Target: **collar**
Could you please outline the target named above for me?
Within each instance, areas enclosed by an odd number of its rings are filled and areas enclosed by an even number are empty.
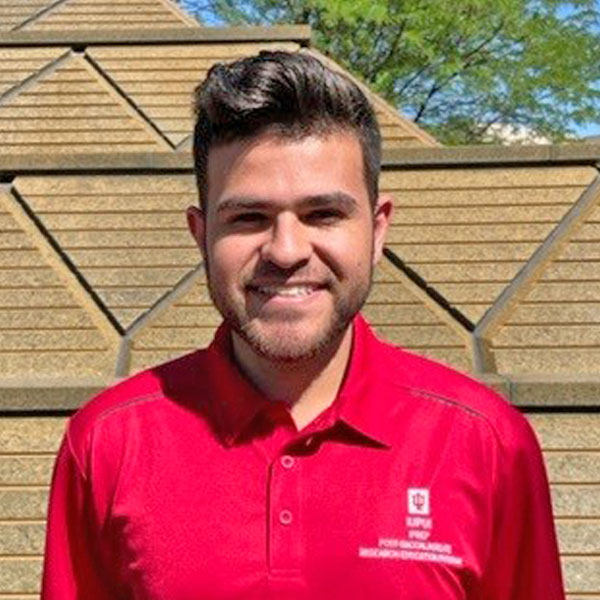
[[[250,425],[258,415],[272,405],[256,387],[243,375],[234,359],[231,338],[231,328],[223,322],[217,330],[214,338],[207,350],[208,360],[206,375],[210,383],[209,388],[211,392],[211,403],[214,409],[217,432],[225,446],[232,446],[237,439]]]
[[[366,321],[361,315],[357,315],[352,322],[353,336],[351,355],[343,382],[337,397],[329,410],[333,411],[332,419],[341,421],[362,435],[384,446],[390,446],[394,427],[388,414],[394,403],[389,402],[390,391],[385,389],[385,365],[390,347],[378,340]],[[225,445],[230,446],[248,429],[259,414],[268,411],[282,412],[283,403],[269,401],[241,372],[233,357],[230,328],[223,323],[218,329],[208,351],[208,362],[206,375],[209,379],[218,434]],[[328,418],[324,422],[332,421]]]
[[[363,316],[358,313],[353,322],[353,342],[352,351],[346,374],[336,401],[338,409],[338,419],[362,435],[384,446],[390,446],[398,426],[391,418],[390,410],[394,408],[395,402],[390,402],[390,393],[387,381],[390,370],[389,359],[391,347],[378,339],[370,326]]]

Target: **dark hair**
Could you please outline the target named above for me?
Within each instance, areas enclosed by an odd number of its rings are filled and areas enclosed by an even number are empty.
[[[381,155],[381,141],[378,124],[373,110],[364,94],[357,85],[346,76],[326,67],[314,57],[301,52],[263,51],[257,55],[226,64],[218,63],[209,70],[207,77],[195,90],[195,109],[197,117],[194,133],[194,159],[201,206],[205,207],[207,188],[207,163],[210,148],[218,144],[251,138],[266,132],[273,132],[285,138],[298,139],[311,135],[326,135],[335,131],[350,131],[356,135],[362,148],[365,181],[372,205],[376,203]]]

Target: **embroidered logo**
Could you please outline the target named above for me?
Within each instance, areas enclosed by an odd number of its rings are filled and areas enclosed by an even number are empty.
[[[431,515],[430,492],[429,488],[407,488],[407,513],[405,517],[405,537],[379,537],[376,545],[358,547],[358,556],[365,559],[379,559],[437,563],[458,567],[463,567],[463,558],[455,554],[452,543],[440,541],[433,533],[434,527],[434,519]]]
[[[407,495],[408,514],[415,515],[430,515],[430,504],[429,489],[425,488],[408,488]]]

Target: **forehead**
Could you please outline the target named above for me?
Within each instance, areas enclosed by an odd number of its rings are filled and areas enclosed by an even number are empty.
[[[357,136],[350,132],[343,131],[292,139],[269,133],[247,140],[231,142],[214,147],[209,154],[207,168],[207,195],[209,212],[231,197],[251,196],[272,203],[286,203],[312,196],[341,193],[351,196],[360,204],[368,205],[368,193],[365,182],[362,149]]]

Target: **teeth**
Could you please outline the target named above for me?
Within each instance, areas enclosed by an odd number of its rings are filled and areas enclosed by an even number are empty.
[[[258,287],[259,292],[266,295],[272,296],[276,295],[286,297],[299,297],[306,296],[312,293],[315,289],[311,286],[287,286],[283,287],[273,286]]]

